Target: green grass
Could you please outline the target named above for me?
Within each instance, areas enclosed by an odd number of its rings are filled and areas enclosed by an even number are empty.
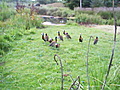
[[[29,89],[34,90],[60,90],[61,82],[61,77],[60,66],[57,66],[53,58],[54,54],[58,54],[61,58],[63,62],[64,72],[64,74],[71,74],[74,79],[79,75],[81,79],[81,83],[85,89],[83,90],[87,90],[86,66],[86,57],[89,38],[92,34],[93,37],[91,41],[89,57],[89,68],[90,82],[91,90],[100,90],[100,86],[101,86],[105,76],[107,69],[110,57],[113,44],[113,34],[107,33],[96,29],[84,27],[82,26],[70,26],[66,25],[68,26],[48,26],[47,28],[39,29],[32,29],[36,32],[34,34],[26,35],[21,38],[21,40],[17,40],[14,42],[14,46],[12,50],[7,53],[7,54],[0,58],[1,62],[5,62],[5,64],[1,65],[0,69],[1,73],[0,78],[1,78],[0,85],[0,89],[5,90],[25,90]],[[120,46],[120,39],[119,41],[120,36],[117,36],[117,43],[113,63],[105,90],[118,90],[120,82],[119,80],[120,76],[118,73],[119,72],[120,56],[120,50],[119,52]],[[63,36],[62,30],[66,30],[71,35],[72,39],[70,40],[64,39],[64,41],[63,42],[58,40],[59,44],[61,45],[59,49],[57,49],[53,47],[48,47],[49,43],[45,43],[41,38],[41,33],[48,33],[49,37],[53,38],[57,35],[57,31],[60,31]],[[68,90],[68,89],[72,83],[72,81],[69,76],[65,77],[64,78],[64,90]],[[97,45],[93,45],[94,38],[96,37],[97,36],[99,37],[99,41]],[[83,42],[81,43],[78,42],[79,34],[82,33],[83,38]]]

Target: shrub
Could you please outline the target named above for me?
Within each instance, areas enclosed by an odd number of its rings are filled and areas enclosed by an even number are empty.
[[[12,46],[10,43],[10,42],[5,39],[4,38],[3,34],[1,37],[0,35],[0,55],[1,55],[5,54],[3,53],[9,51]]]
[[[39,8],[39,13],[37,14],[45,15],[43,14],[47,15],[45,14],[52,16],[58,16],[62,17],[75,16],[75,12],[67,8],[41,8],[40,10]],[[41,11],[45,10],[44,11],[44,12]]]
[[[0,11],[0,21],[4,21],[12,16],[16,15],[15,14],[15,11],[12,9],[8,7],[6,3],[2,2],[1,4],[0,2],[0,8],[2,8]]]
[[[85,14],[94,15],[96,13],[93,11],[85,11],[79,10],[75,10],[75,13],[78,14]]]
[[[100,16],[96,15],[92,16],[94,15],[82,14],[78,14],[80,15],[77,15],[75,20],[76,20],[77,23],[81,23],[82,22],[87,23],[90,24],[88,23],[95,24],[106,24],[106,20],[102,19]]]
[[[97,13],[99,14],[97,15],[99,15],[104,19],[109,19],[113,18],[113,13],[110,11],[101,11]]]
[[[113,18],[108,20],[107,21],[108,26],[109,25],[113,25],[114,23],[114,19]]]
[[[120,19],[118,20],[117,21],[117,25],[120,26]]]
[[[38,14],[45,15],[47,14],[47,9],[43,8],[41,8],[40,10],[39,8]]]
[[[115,15],[118,21],[119,19],[120,21],[120,11],[115,11]]]
[[[26,32],[24,31],[30,31],[25,29],[27,28],[30,29],[30,28],[35,27],[43,28],[44,26],[42,24],[42,19],[34,15],[31,17],[30,18],[29,11],[25,9],[25,11],[23,11],[24,13],[17,14],[12,16],[8,18],[4,21],[0,21],[0,32],[4,33],[3,34],[0,38],[0,54],[5,54],[5,52],[9,51],[12,46],[11,42],[15,40],[17,40],[21,39],[22,36],[25,35]],[[35,34],[35,32],[33,31],[31,31],[27,34]],[[8,10],[4,11],[5,12]]]
[[[78,25],[78,24],[71,20],[70,19],[67,23],[67,25],[71,25],[75,26]]]

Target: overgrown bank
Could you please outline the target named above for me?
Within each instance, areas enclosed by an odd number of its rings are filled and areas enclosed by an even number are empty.
[[[88,11],[76,10],[74,11],[64,7],[65,8],[60,8],[52,7],[54,8],[46,7],[40,7],[38,10],[38,14],[41,15],[48,15],[52,16],[67,17],[65,18],[70,17],[75,17],[74,21],[78,23],[82,23],[99,24],[109,25],[113,25],[114,23],[113,16],[113,12],[111,11],[101,11],[97,12],[93,11]],[[117,18],[117,25],[120,26],[120,11],[116,11],[115,14]]]
[[[40,23],[42,23],[42,19],[38,17],[37,17],[34,15],[30,16],[30,10],[28,9],[24,9],[24,11],[21,7],[21,12],[19,12],[19,13],[15,11],[16,10],[12,8],[7,5],[7,3],[1,3],[0,6],[0,12],[1,10],[0,15],[0,55],[2,55],[6,52],[10,50],[13,45],[14,40],[19,40],[23,35],[34,34],[35,32],[36,31],[31,31],[31,29],[29,28],[35,27],[39,28],[43,28],[44,26]]]

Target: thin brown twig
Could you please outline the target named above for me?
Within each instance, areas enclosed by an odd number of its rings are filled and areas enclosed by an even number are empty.
[[[64,88],[63,83],[63,79],[64,81],[63,74],[63,67],[61,59],[56,53],[54,56],[54,59],[57,65],[59,65],[56,59],[56,56],[58,58],[60,62],[61,72],[61,90],[63,90],[63,86]]]
[[[114,21],[115,31],[114,35],[114,39],[113,43],[114,41],[113,45],[112,52],[109,64],[107,72],[105,78],[104,82],[102,86],[102,90],[104,90],[107,80],[109,74],[112,64],[114,53],[116,44],[116,40],[117,28],[117,22],[114,9],[114,0],[113,1],[113,11]]]
[[[78,76],[78,86],[76,90],[79,90],[80,86],[80,76]]]
[[[76,81],[80,79],[80,76],[77,77],[77,78],[72,84],[69,89],[70,90],[72,89],[76,82]],[[79,84],[80,84],[80,83],[79,82]]]

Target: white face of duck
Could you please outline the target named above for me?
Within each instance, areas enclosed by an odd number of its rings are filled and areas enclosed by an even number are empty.
[[[44,33],[41,33],[41,35],[44,35]]]

